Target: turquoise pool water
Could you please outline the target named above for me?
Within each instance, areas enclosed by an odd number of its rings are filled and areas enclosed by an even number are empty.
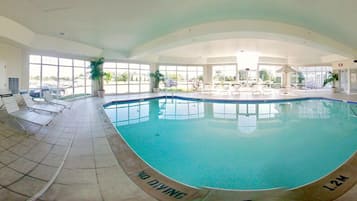
[[[151,166],[165,175],[180,182],[197,187],[209,187],[229,189],[269,189],[279,187],[292,188],[309,183],[324,176],[338,167],[352,155],[357,149],[357,118],[353,110],[357,112],[357,105],[328,100],[316,99],[285,102],[257,103],[206,102],[173,98],[159,98],[143,101],[136,101],[109,104],[104,107],[107,114],[114,125],[131,148],[144,160]]]

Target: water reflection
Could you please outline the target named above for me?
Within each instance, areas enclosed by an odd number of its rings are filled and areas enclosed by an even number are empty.
[[[201,102],[177,99],[165,98],[161,99],[155,99],[147,101],[115,104],[106,107],[105,110],[113,123],[117,126],[122,126],[146,122],[150,120],[189,120],[210,119],[218,121],[222,120],[227,121],[236,121],[237,128],[244,134],[253,133],[259,124],[264,127],[265,122],[270,122],[270,126],[275,123],[287,121],[293,117],[296,119],[326,119],[330,117],[334,110],[341,110],[346,109],[346,104],[323,100],[315,100],[272,103],[262,103],[258,104],[252,103],[223,103]]]

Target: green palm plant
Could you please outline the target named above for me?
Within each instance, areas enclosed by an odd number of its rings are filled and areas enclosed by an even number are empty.
[[[101,66],[104,62],[104,57],[99,58],[95,59],[94,59],[90,61],[90,65],[91,69],[90,74],[90,78],[95,81],[97,81],[98,85],[98,90],[103,91],[103,77],[105,74],[102,69]]]
[[[159,88],[159,84],[161,80],[162,82],[164,79],[164,75],[159,72],[161,71],[157,70],[153,73],[150,73],[150,77],[152,78],[153,86],[153,88]]]
[[[323,85],[324,88],[327,84],[332,82],[332,88],[335,88],[335,82],[338,81],[339,77],[338,79],[338,75],[337,73],[329,72],[327,73],[329,73],[328,77],[324,80]]]

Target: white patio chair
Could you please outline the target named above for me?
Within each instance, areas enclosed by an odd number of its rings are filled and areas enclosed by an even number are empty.
[[[240,91],[241,85],[239,84],[234,84],[232,87],[232,89],[231,94],[234,95],[240,95]]]
[[[215,90],[212,84],[205,84],[204,83],[203,88],[201,92],[202,93],[213,93]]]
[[[65,101],[52,98],[54,97],[47,91],[45,91],[43,95],[44,95],[44,98],[46,102],[51,103],[57,105],[63,106],[65,108],[70,109],[72,107],[72,103]]]
[[[12,97],[6,97],[2,98],[2,100],[5,106],[7,112],[10,116],[14,118],[17,123],[26,131],[26,130],[23,124],[17,120],[21,120],[33,124],[37,125],[41,127],[49,125],[53,119],[53,116],[42,114],[37,113],[33,111],[25,110],[20,110],[20,109],[17,104],[16,100],[14,96],[10,96]]]
[[[265,85],[262,89],[263,89],[263,95],[271,95],[273,93],[272,88],[269,87]]]
[[[28,95],[30,94],[23,94],[21,95],[26,105],[29,109],[34,110],[43,111],[55,114],[57,114],[63,111],[64,107],[63,106],[47,104],[48,103],[42,104],[35,103],[34,101],[33,101],[31,96]]]
[[[254,85],[253,84],[251,91],[252,89],[252,95],[262,95],[263,93],[263,87],[265,86],[258,84]]]

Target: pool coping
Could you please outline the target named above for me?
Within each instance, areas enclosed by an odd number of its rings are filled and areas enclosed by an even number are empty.
[[[184,100],[189,100],[228,103],[265,103],[284,102],[304,100],[326,100],[357,104],[357,102],[343,99],[320,97],[308,97],[249,100],[224,99],[206,98],[195,98],[176,95],[158,95],[142,98],[130,98],[123,100],[114,100],[106,102],[101,108],[111,126],[117,132],[107,136],[111,148],[120,165],[129,178],[148,194],[159,200],[165,201],[178,200],[191,201],[202,200],[206,201],[227,200],[251,200],[265,200],[273,197],[299,201],[304,200],[329,201],[338,198],[354,186],[357,182],[357,151],[353,154],[342,164],[333,171],[326,175],[316,180],[298,187],[290,189],[277,188],[275,189],[253,190],[241,190],[219,189],[205,187],[199,188],[187,185],[174,180],[162,174],[144,161],[136,153],[126,142],[112,123],[104,111],[104,107],[116,103],[144,101],[159,98],[176,98]]]

